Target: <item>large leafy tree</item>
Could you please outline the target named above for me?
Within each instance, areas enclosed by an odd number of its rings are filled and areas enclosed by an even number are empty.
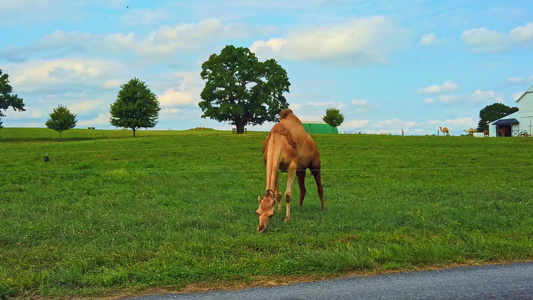
[[[116,101],[111,105],[110,110],[111,117],[110,122],[113,126],[125,128],[131,128],[133,131],[133,137],[135,137],[136,130],[140,128],[149,128],[154,127],[157,123],[158,115],[160,110],[159,102],[155,94],[140,80],[136,78],[132,78],[128,83],[121,85],[121,89],[118,94]]]
[[[69,130],[75,127],[77,123],[76,115],[70,112],[68,108],[60,104],[57,108],[53,109],[53,110],[49,115],[49,119],[44,123],[48,128],[59,132],[60,136],[60,140],[62,137],[62,131]]]
[[[282,93],[289,92],[290,83],[286,72],[273,58],[261,63],[254,54],[248,48],[229,46],[224,48],[219,55],[213,54],[202,65],[201,77],[206,81],[205,86],[201,94],[199,105],[203,112],[202,118],[210,118],[219,121],[229,121],[236,126],[237,133],[242,134],[247,124],[259,125],[267,121],[278,121],[279,114],[283,108],[288,108],[288,103]]]
[[[330,108],[326,110],[326,114],[327,115],[323,116],[323,121],[334,128],[338,127],[339,126],[343,123],[344,119],[343,113],[342,115],[339,110],[340,109]]]
[[[519,110],[517,107],[510,107],[505,105],[501,103],[496,103],[487,106],[481,110],[479,115],[480,119],[478,123],[477,132],[481,132],[488,129],[488,123],[495,120],[502,118]]]
[[[21,111],[25,111],[24,106],[23,99],[19,98],[17,94],[12,94],[13,90],[9,82],[9,74],[3,74],[0,68],[0,129],[2,126],[1,117],[6,116],[2,113],[10,107],[11,107],[15,110]]]

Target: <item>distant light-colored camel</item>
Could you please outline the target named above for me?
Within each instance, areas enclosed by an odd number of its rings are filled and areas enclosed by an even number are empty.
[[[267,225],[274,214],[276,201],[278,204],[278,210],[281,211],[281,201],[282,195],[278,181],[278,171],[287,172],[287,184],[285,193],[286,209],[286,216],[285,221],[290,220],[290,204],[292,197],[292,187],[295,176],[298,176],[298,182],[300,190],[300,207],[302,204],[306,193],[305,184],[306,168],[310,169],[312,175],[313,175],[317,185],[322,208],[324,211],[323,188],[321,182],[321,175],[320,171],[321,165],[318,149],[315,142],[305,130],[301,122],[293,113],[291,109],[283,109],[280,115],[280,122],[274,125],[263,144],[263,155],[266,168],[266,189],[263,198],[258,197],[259,205],[257,212],[259,219],[259,224],[257,231],[262,232],[266,229]]]
[[[471,136],[473,136],[473,134],[477,131],[473,128],[469,128],[471,129],[465,130],[463,131],[466,132]]]
[[[485,137],[488,137],[489,135],[489,131],[488,130],[484,130],[483,132]]]
[[[444,134],[442,135],[450,135],[449,131],[447,127],[441,128],[443,127],[439,127],[440,131]]]

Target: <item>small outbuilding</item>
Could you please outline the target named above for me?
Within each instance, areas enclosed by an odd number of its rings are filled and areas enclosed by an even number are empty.
[[[335,128],[323,122],[305,121],[302,122],[302,123],[307,133],[312,134],[337,134],[339,133],[337,128],[335,126]]]
[[[533,127],[533,85],[517,100],[519,110],[516,112],[489,123],[489,136],[494,137],[531,136]]]

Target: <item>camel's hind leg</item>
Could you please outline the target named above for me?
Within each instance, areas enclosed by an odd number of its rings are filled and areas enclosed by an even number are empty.
[[[295,166],[293,167],[288,169],[287,174],[287,186],[285,194],[286,208],[286,215],[285,222],[289,221],[290,219],[290,204],[292,197],[292,187],[294,180],[296,176],[296,168]]]
[[[315,179],[317,185],[319,197],[320,197],[321,205],[322,210],[324,210],[323,190],[323,188],[321,182],[321,174],[320,169],[311,169],[311,172]]]
[[[299,205],[302,206],[304,198],[306,193],[305,183],[306,169],[297,171],[298,181],[300,192],[300,200]]]

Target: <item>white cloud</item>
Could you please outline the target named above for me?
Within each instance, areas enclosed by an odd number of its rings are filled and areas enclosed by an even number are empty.
[[[462,127],[466,126],[466,127],[470,126],[471,127],[475,126],[473,119],[469,117],[465,118],[449,119],[448,119],[444,122],[450,126],[455,126]]]
[[[351,64],[359,65],[368,64],[382,64],[387,62],[392,52],[408,48],[408,34],[406,30],[394,24],[383,16],[354,19],[344,24],[327,25],[303,28],[289,32],[286,37],[279,37],[264,41],[256,41],[249,48],[260,57],[273,57],[290,60],[324,62],[338,65]]]
[[[158,97],[161,107],[169,107],[189,105],[195,104],[193,100],[194,98],[192,94],[172,88],[167,90],[166,90],[164,94]]]
[[[66,19],[70,18],[74,19],[76,16],[68,11],[65,4],[60,0],[43,0],[39,1],[29,0],[18,0],[16,1],[0,1],[0,26],[20,24],[25,24],[53,20],[60,16]]]
[[[130,26],[144,25],[148,25],[168,19],[170,16],[169,12],[161,8],[155,9],[131,9],[128,13],[124,15],[123,19],[124,23]]]
[[[100,110],[102,108],[103,102],[102,100],[84,100],[86,101],[77,102],[69,105],[68,108],[72,113],[80,115],[83,115],[96,110]]]
[[[25,106],[25,111],[19,112],[20,111],[8,110],[3,113],[10,119],[39,119],[45,116],[45,114],[42,109],[43,108],[31,106]]]
[[[294,111],[296,111],[300,109],[301,109],[302,105],[298,103],[291,103],[289,106],[290,109]]]
[[[517,100],[525,93],[525,91],[522,91],[512,94],[512,99],[516,101]]]
[[[165,25],[150,33],[148,37],[141,42],[139,46],[139,52],[144,54],[161,55],[173,55],[177,50],[184,49],[195,49],[204,44],[207,40],[224,36],[223,24],[221,20],[213,18],[214,19],[206,19],[194,24],[182,24],[174,26]]]
[[[511,30],[509,34],[512,40],[516,42],[532,42],[533,40],[533,21],[522,26],[517,27]]]
[[[425,88],[420,88],[417,92],[421,94],[429,94],[440,93],[451,92],[456,90],[460,87],[459,86],[458,84],[451,80],[445,82],[441,85],[432,85]]]
[[[105,37],[105,41],[102,43],[108,51],[113,52],[118,52],[127,51],[135,47],[134,40],[135,36],[134,33],[130,33],[126,35],[122,33],[112,34]]]
[[[378,105],[373,103],[370,103],[368,100],[364,99],[355,99],[350,101],[351,104],[357,107],[356,111],[359,112],[365,112],[371,109],[378,107]]]
[[[310,102],[306,103],[306,106],[311,106],[327,108],[332,108],[330,107],[336,108],[340,110],[348,108],[347,107],[347,105],[341,102],[333,101],[327,101],[325,102]]]
[[[516,77],[511,77],[507,78],[507,81],[513,83],[521,83],[525,81],[525,80],[524,76],[518,76]]]
[[[441,95],[437,97],[438,100],[444,103],[449,104],[454,103],[458,101],[459,101],[459,97],[455,95]]]
[[[99,125],[109,125],[110,115],[109,113],[101,113],[95,117],[91,119],[86,120],[80,118],[77,123],[77,126],[91,126],[91,127]]]
[[[376,123],[376,127],[380,128],[384,128],[396,130],[400,130],[403,128],[410,128],[415,126],[417,122],[411,121],[407,121],[396,119],[390,119],[388,120],[387,120]]]
[[[121,84],[119,80],[113,79],[111,80],[109,80],[104,83],[104,88],[107,89],[116,89],[120,88]]]
[[[163,59],[173,55],[180,50],[193,50],[200,49],[207,44],[217,40],[233,38],[243,38],[255,32],[270,32],[272,26],[262,27],[252,27],[245,23],[231,24],[224,24],[221,19],[213,18],[200,20],[198,23],[188,23],[171,26],[166,25],[160,27],[141,40],[136,47],[135,51],[140,54],[153,56],[156,55],[159,59]]]
[[[255,33],[264,34],[275,32],[275,28],[271,26],[251,26],[245,23],[224,23],[218,18],[208,18],[195,23],[184,23],[171,26],[167,25],[158,28],[144,35],[136,35],[131,32],[127,34],[119,33],[104,35],[75,31],[67,32],[59,30],[45,36],[33,44],[24,47],[8,46],[0,50],[0,56],[11,61],[18,62],[41,57],[62,57],[66,55],[99,55],[113,53],[119,53],[125,55],[129,53],[141,57],[136,62],[140,64],[150,64],[174,58],[178,51],[190,51],[200,49],[218,40],[236,38],[243,38]]]
[[[434,104],[436,102],[435,99],[431,98],[426,98],[425,100],[424,98],[424,103],[427,104]]]
[[[273,38],[266,41],[256,41],[250,46],[250,50],[255,53],[258,53],[262,51],[267,51],[269,50],[275,53],[280,52],[282,48],[288,44],[290,42],[285,38]]]
[[[301,121],[305,123],[306,122],[323,122],[322,116],[318,115],[300,115],[302,116],[298,116],[298,117]]]
[[[181,110],[182,109],[172,108],[163,108],[165,109],[161,109],[160,113],[163,115],[173,115],[178,114]]]
[[[507,49],[509,45],[508,38],[506,34],[501,33],[494,31],[492,31],[484,27],[480,28],[477,28],[465,31],[462,33],[461,38],[465,43],[471,46],[474,52],[501,52]]]
[[[165,82],[165,91],[157,97],[162,108],[190,106],[195,106],[200,100],[199,96],[203,87],[204,83],[198,73],[199,72],[190,71],[192,72],[177,72],[170,74],[162,74],[161,80],[162,82],[167,81],[171,83],[171,89]],[[177,82],[177,85],[174,83]]]
[[[512,29],[507,33],[502,33],[491,30],[485,27],[471,29],[463,32],[461,38],[465,43],[471,46],[473,52],[489,53],[500,52],[504,51],[512,47],[521,46],[529,47],[533,46],[533,21],[522,26],[519,26]]]
[[[503,103],[504,101],[503,97],[499,94],[493,91],[489,91],[479,90],[479,89],[472,93],[472,94],[470,98],[472,102],[477,103],[484,103],[491,104],[496,102]]]
[[[344,128],[358,128],[363,127],[367,125],[368,125],[369,121],[367,120],[353,120],[346,122],[341,125]]]
[[[432,33],[430,34],[424,34],[421,38],[419,42],[419,45],[424,46],[432,46],[444,43],[447,40],[443,39],[437,39],[436,36]]]
[[[9,65],[11,82],[17,86],[17,90],[21,92],[29,92],[41,90],[52,90],[61,86],[62,89],[72,90],[82,85],[91,86],[102,86],[101,80],[105,80],[104,76],[112,76],[121,70],[121,67],[112,62],[73,57],[72,58],[48,60],[38,60]],[[59,94],[62,90],[56,90]]]

